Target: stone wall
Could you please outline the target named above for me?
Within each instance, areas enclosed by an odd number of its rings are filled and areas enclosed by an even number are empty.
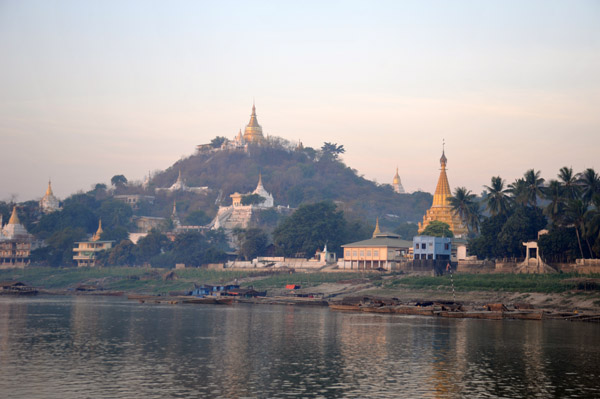
[[[491,273],[495,272],[496,265],[493,261],[485,260],[459,260],[456,272],[459,273],[471,273],[475,274],[482,273]]]

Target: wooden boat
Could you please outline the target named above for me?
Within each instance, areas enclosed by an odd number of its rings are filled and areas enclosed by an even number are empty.
[[[230,297],[187,297],[180,300],[184,303],[197,304],[206,304],[227,305],[232,305],[234,302],[234,298]]]
[[[18,281],[6,281],[0,283],[0,295],[15,295],[19,296],[24,295],[38,295],[38,290],[23,283]]]
[[[347,311],[360,311],[360,305],[356,304],[347,304],[333,303],[333,302],[328,305],[330,309],[334,310]]]
[[[514,311],[504,312],[504,317],[510,319],[533,320],[542,320],[544,317],[544,312],[540,310],[533,310],[529,311]]]
[[[408,306],[397,306],[392,308],[394,313],[399,314],[409,315],[413,315],[432,316],[434,313],[434,307]]]

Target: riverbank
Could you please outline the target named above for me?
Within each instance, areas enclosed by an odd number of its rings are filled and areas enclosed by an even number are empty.
[[[405,303],[429,301],[454,301],[476,307],[491,303],[502,303],[508,306],[517,303],[529,303],[537,309],[552,311],[591,311],[600,312],[600,275],[555,274],[551,275],[486,274],[455,274],[452,279],[448,276],[433,277],[429,276],[392,273],[358,273],[334,272],[294,273],[290,271],[221,271],[201,269],[172,270],[143,268],[32,268],[0,270],[0,280],[18,280],[49,293],[68,294],[104,294],[133,293],[151,295],[165,295],[190,291],[195,284],[227,284],[236,283],[245,288],[251,286],[260,291],[267,291],[269,297],[279,297],[310,296],[328,301],[336,301],[348,296],[372,296],[397,299]],[[289,290],[284,287],[288,284],[298,285],[301,289]]]

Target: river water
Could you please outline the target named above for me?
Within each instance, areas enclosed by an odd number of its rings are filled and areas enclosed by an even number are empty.
[[[150,305],[119,298],[85,296],[0,298],[0,398],[281,398],[285,397],[330,398],[409,398],[500,397],[512,398],[549,397],[600,397],[600,325],[559,321],[504,321],[430,318],[424,317],[334,312],[326,308],[237,304],[233,306],[196,305]]]

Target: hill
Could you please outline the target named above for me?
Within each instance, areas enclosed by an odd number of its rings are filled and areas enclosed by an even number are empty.
[[[187,185],[194,187],[207,186],[212,190],[204,195],[181,193],[177,195],[178,211],[186,213],[199,209],[203,210],[210,216],[214,215],[219,205],[231,205],[230,194],[235,192],[246,193],[255,189],[260,172],[265,188],[274,196],[276,205],[296,207],[302,203],[310,203],[331,199],[352,219],[362,220],[373,225],[378,216],[382,225],[392,231],[402,222],[416,222],[421,220],[423,215],[432,202],[432,196],[428,193],[396,194],[390,184],[378,184],[359,175],[357,171],[345,165],[339,158],[339,154],[307,147],[294,149],[282,140],[271,139],[268,144],[249,146],[245,151],[240,149],[216,149],[200,151],[177,162],[166,170],[155,173],[149,184],[150,189],[157,187],[170,187],[176,180],[180,172]],[[164,202],[163,194],[159,193],[157,197],[158,202]]]

